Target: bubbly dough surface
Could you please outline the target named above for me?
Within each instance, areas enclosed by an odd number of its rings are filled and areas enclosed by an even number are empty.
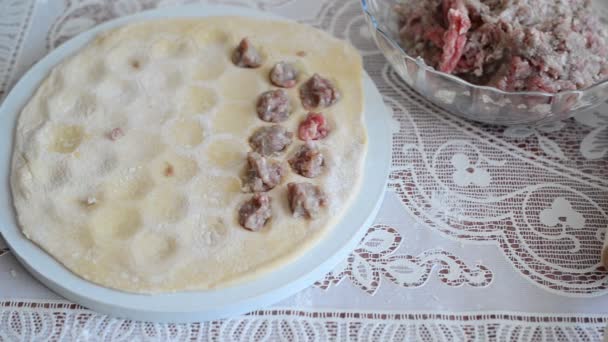
[[[278,267],[304,252],[338,220],[358,191],[367,141],[363,120],[362,66],[360,57],[353,47],[313,28],[291,22],[261,21],[237,17],[218,17],[201,19],[156,20],[131,24],[103,34],[79,52],[55,67],[23,110],[18,121],[13,159],[11,181],[15,206],[23,233],[76,274],[100,285],[129,292],[150,293],[198,290],[221,287],[245,280]],[[297,92],[298,86],[316,72],[332,80],[343,95],[339,103],[322,110],[332,126],[332,133],[319,144],[326,157],[326,171],[316,179],[304,179],[290,170],[281,184],[271,191],[273,214],[271,221],[259,232],[249,232],[238,225],[237,209],[250,195],[241,191],[249,137],[258,128],[267,124],[257,118],[255,107],[258,94],[274,88],[268,78],[269,70],[278,61],[293,62],[301,72],[297,87],[288,90],[294,110],[284,126],[293,133],[308,112],[302,108]],[[291,181],[309,181],[322,187],[329,197],[329,205],[320,218],[310,221],[292,217],[287,203],[286,184]],[[264,63],[259,69],[239,69],[231,63],[230,56],[235,46],[247,35],[263,55]],[[286,152],[277,157],[289,169],[286,161],[303,142],[295,139]]]

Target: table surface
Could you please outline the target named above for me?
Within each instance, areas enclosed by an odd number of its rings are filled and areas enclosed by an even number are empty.
[[[424,100],[402,82],[373,43],[357,0],[340,1],[324,0],[85,0],[34,1],[0,0],[0,99],[29,66],[65,40],[103,21],[151,8],[197,2],[230,4],[264,9],[323,29],[350,42],[363,54],[365,68],[379,88],[393,116],[393,157],[389,185],[380,213],[357,249],[329,274],[304,291],[272,307],[222,321],[187,324],[157,324],[122,320],[100,315],[58,297],[24,272],[0,238],[0,341],[45,340],[53,339],[106,341],[215,339],[235,341],[272,340],[506,340],[546,341],[563,340],[601,340],[608,318],[608,279],[599,259],[608,219],[608,104],[563,122],[535,127],[499,127],[474,123],[454,117]]]

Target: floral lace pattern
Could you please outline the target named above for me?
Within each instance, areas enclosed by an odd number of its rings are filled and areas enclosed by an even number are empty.
[[[317,282],[311,290],[321,300],[340,297],[343,291],[352,287],[359,300],[381,297],[389,287],[394,291],[413,291],[433,285],[457,294],[474,291],[487,295],[500,277],[532,282],[537,290],[555,295],[557,299],[588,298],[608,293],[608,280],[599,259],[608,219],[606,212],[608,208],[608,104],[570,120],[534,127],[498,127],[469,122],[455,117],[433,105],[407,87],[391,69],[371,38],[357,1],[318,1],[305,3],[319,10],[307,23],[326,30],[353,43],[363,55],[365,68],[382,93],[395,121],[392,150],[394,156],[388,187],[400,213],[414,218],[417,224],[444,242],[425,244],[414,252],[407,243],[411,227],[395,224],[376,224],[370,228],[358,248],[334,270]],[[228,320],[190,324],[157,324],[109,318],[68,302],[15,300],[0,302],[0,340],[79,340],[102,341],[162,340],[300,341],[321,340],[498,340],[509,341],[600,340],[608,319],[606,315],[521,313],[517,312],[445,313],[434,311],[401,311],[320,309],[305,305],[260,311]],[[287,7],[300,0],[63,0],[64,9],[48,28],[47,49],[53,49],[76,34],[104,21],[155,7],[198,2],[228,4],[266,9]],[[0,41],[0,94],[11,83],[13,68],[34,2],[7,1],[0,14],[0,21],[10,25],[0,27],[0,32],[8,32]],[[507,267],[501,269],[485,262],[471,260],[467,250],[443,246],[454,241],[472,250],[480,246],[493,246]],[[14,265],[12,256],[0,239],[0,264]]]
[[[562,160],[567,158],[558,143],[542,134],[549,134],[558,132],[565,127],[565,122],[555,122],[553,123],[544,124],[537,127],[521,126],[515,126],[507,128],[503,133],[503,136],[515,140],[524,140],[533,137],[536,141],[541,151],[547,156],[553,157]]]
[[[15,65],[27,28],[30,23],[30,18],[33,8],[33,2],[14,0],[8,0],[0,3],[0,21],[2,24],[0,31],[0,100],[2,100],[15,79],[14,70]]]
[[[589,175],[580,178],[580,169],[568,169],[563,165],[548,167],[549,159],[556,159],[561,154],[557,148],[548,147],[547,157],[531,156],[528,151],[515,149],[497,137],[488,138],[487,133],[476,125],[461,120],[430,106],[416,94],[402,85],[392,71],[385,68],[383,72],[396,94],[418,100],[410,103],[394,102],[394,111],[402,128],[396,135],[393,147],[393,170],[390,177],[390,186],[401,198],[407,210],[434,229],[462,240],[483,241],[496,241],[517,270],[540,286],[564,293],[596,295],[606,292],[608,282],[599,258],[603,242],[601,237],[608,221],[605,209],[608,205],[605,195],[606,181]],[[554,201],[568,202],[576,217],[569,218],[573,224],[547,225],[545,209],[552,208]],[[529,129],[536,138],[543,141],[537,130]],[[504,177],[524,173],[526,177]],[[424,116],[417,114],[422,110],[429,114]],[[556,225],[565,232],[555,232]]]
[[[51,303],[44,304],[0,302],[0,327],[7,327],[0,331],[0,340],[15,341],[44,340],[129,341],[139,340],[206,341],[345,341],[471,341],[476,340],[521,341],[598,341],[602,339],[603,329],[608,320],[597,316],[585,318],[567,316],[529,315],[516,313],[488,312],[480,314],[424,313],[403,314],[387,312],[377,312],[309,311],[277,308],[272,310],[257,311],[235,319],[211,322],[184,324],[157,324],[116,319],[94,313],[73,304]],[[5,324],[10,321],[16,324]]]
[[[564,295],[597,296],[608,291],[608,279],[600,260],[603,238],[608,222],[608,199],[605,195],[608,189],[607,160],[602,157],[608,145],[608,122],[602,112],[608,112],[608,103],[589,114],[571,120],[534,127],[501,127],[470,122],[452,115],[432,104],[409,88],[386,63],[375,63],[378,52],[368,38],[358,35],[365,23],[356,19],[357,3],[342,7],[339,15],[349,22],[345,36],[365,53],[366,69],[374,78],[393,110],[400,129],[393,136],[393,166],[388,186],[400,196],[406,210],[423,224],[440,233],[463,242],[491,242],[499,246],[515,270],[541,288]],[[541,221],[541,213],[555,202],[562,203],[568,202],[576,217],[568,217],[566,224]]]
[[[608,111],[601,111],[603,112],[595,111],[591,111],[580,115],[575,118],[577,122],[585,126],[592,128],[593,130],[582,140],[580,148],[581,154],[586,158],[592,160],[599,160],[607,158],[608,148]]]
[[[315,283],[318,288],[327,289],[332,285],[337,285],[347,277],[358,288],[372,295],[378,290],[381,282],[381,276],[402,287],[418,287],[424,285],[429,278],[434,268],[438,268],[437,273],[440,281],[449,286],[460,286],[466,284],[475,287],[488,286],[493,278],[492,272],[486,267],[482,265],[477,265],[472,269],[457,257],[441,249],[434,249],[428,250],[417,256],[394,253],[400,246],[402,238],[396,229],[385,225],[376,225],[370,229],[356,250],[344,261],[322,280]]]

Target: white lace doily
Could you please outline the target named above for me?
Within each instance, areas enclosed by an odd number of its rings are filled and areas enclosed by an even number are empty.
[[[0,239],[0,341],[44,340],[55,339],[99,341],[165,339],[181,340],[202,339],[246,341],[261,340],[424,340],[524,340],[529,341],[600,340],[608,319],[608,277],[599,260],[608,218],[608,105],[564,122],[537,127],[497,127],[469,122],[452,116],[423,99],[400,80],[371,40],[358,1],[304,0],[210,0],[205,2],[250,6],[268,10],[322,28],[353,43],[364,55],[365,68],[378,86],[394,116],[393,159],[389,189],[375,224],[370,229],[358,248],[332,272],[301,293],[273,307],[229,320],[194,324],[157,324],[127,321],[99,315],[58,298],[25,273]],[[0,0],[0,94],[5,93],[27,66],[70,37],[101,22],[154,7],[197,2],[184,0],[65,0],[52,3]]]

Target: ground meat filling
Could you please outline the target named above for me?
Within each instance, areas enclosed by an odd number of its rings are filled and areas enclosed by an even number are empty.
[[[283,169],[281,165],[278,161],[268,159],[255,152],[249,152],[247,159],[248,163],[244,183],[244,190],[248,192],[265,192],[270,190],[277,186],[281,181],[283,174]]]
[[[107,134],[107,135],[110,140],[115,141],[121,138],[125,135],[122,129],[118,127],[113,129]]]
[[[552,93],[589,87],[608,78],[608,30],[595,13],[589,0],[570,0],[566,1],[540,0],[408,0],[395,7],[400,19],[400,36],[406,50],[410,55],[422,57],[426,63],[444,72],[454,74],[472,83],[491,86],[507,91],[540,91]]]
[[[267,122],[277,123],[285,121],[290,116],[291,107],[288,95],[284,90],[280,89],[278,90],[273,90],[262,93],[258,100],[256,109],[260,119]]]
[[[322,108],[330,106],[337,102],[340,98],[340,94],[334,85],[328,80],[315,73],[314,75],[301,86],[299,91],[302,104],[305,109],[310,110],[317,108]]]
[[[270,72],[270,79],[273,84],[279,87],[290,88],[294,87],[297,82],[297,76],[298,76],[296,68],[292,65],[288,63],[284,62],[279,62],[274,66]]]
[[[232,62],[237,66],[245,68],[256,68],[261,66],[261,56],[255,48],[247,38],[243,38],[237,47],[234,51],[232,57]]]
[[[274,125],[258,128],[252,135],[249,140],[250,145],[254,151],[264,156],[267,156],[277,154],[285,150],[292,142],[293,133],[289,132],[283,127],[280,125]]]
[[[294,172],[304,177],[310,178],[314,178],[318,176],[322,173],[324,165],[324,156],[318,148],[310,142],[307,142],[299,148],[299,149],[291,159],[289,159],[289,163]]]
[[[294,217],[299,218],[313,219],[318,215],[322,208],[327,205],[327,198],[323,191],[318,187],[309,183],[289,183],[287,186],[287,192],[289,205]]]
[[[263,228],[272,215],[271,202],[271,198],[265,193],[255,193],[249,200],[242,204],[238,213],[239,224],[246,229],[253,231],[258,231]]]
[[[471,26],[468,11],[463,0],[444,0],[443,7],[444,16],[447,20],[448,27],[443,36],[443,52],[439,66],[440,71],[450,73],[454,71],[463,54],[467,39],[466,34],[469,30]]]
[[[325,138],[329,133],[329,126],[324,116],[320,113],[314,113],[310,112],[305,120],[300,123],[298,131],[298,136],[300,139],[305,141],[310,140],[319,140]]]

